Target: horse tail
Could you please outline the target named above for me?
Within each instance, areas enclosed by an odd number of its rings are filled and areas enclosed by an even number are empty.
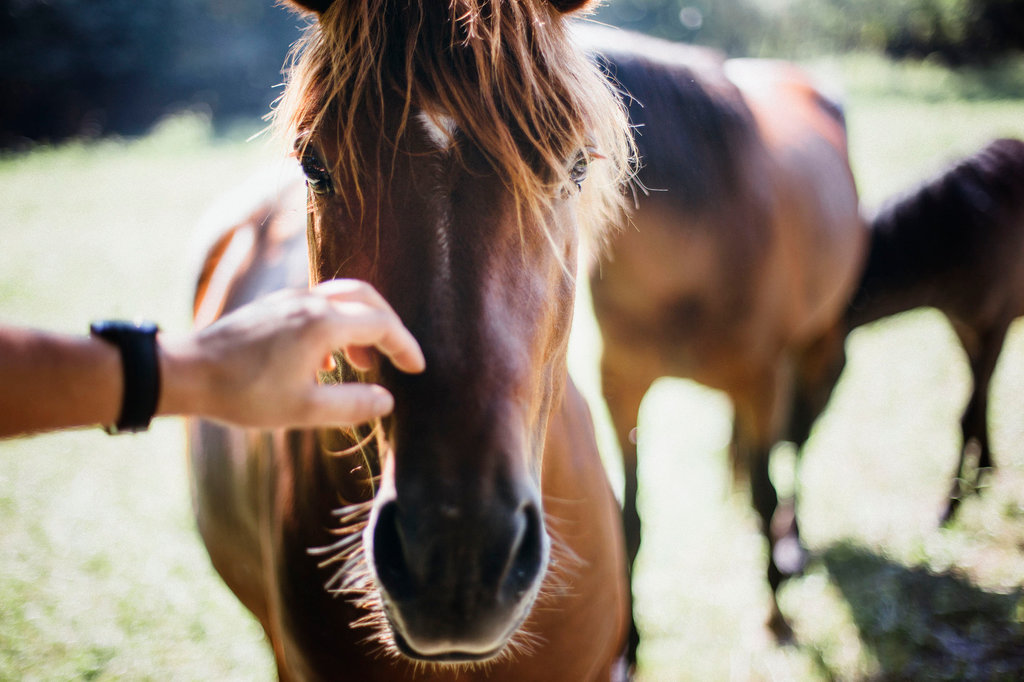
[[[1024,141],[1010,138],[993,140],[981,150],[948,167],[925,183],[886,202],[870,222],[870,247],[861,279],[846,313],[846,321],[850,329],[886,316],[921,306],[942,307],[943,282],[954,272],[983,266],[977,262],[1007,230],[1024,230],[1024,226],[1009,224],[1024,214]]]

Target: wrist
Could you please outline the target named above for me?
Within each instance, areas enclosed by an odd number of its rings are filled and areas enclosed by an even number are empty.
[[[204,388],[207,384],[207,375],[206,366],[198,349],[188,336],[174,336],[162,332],[157,335],[157,351],[161,374],[164,379],[157,407],[157,415],[194,415],[204,413],[206,408],[205,402],[207,394]]]
[[[132,433],[146,430],[156,412],[160,394],[160,372],[156,342],[157,326],[150,322],[130,322],[118,320],[104,320],[91,323],[89,334],[117,348],[121,359],[122,397],[120,411],[115,423],[106,425],[108,433]]]

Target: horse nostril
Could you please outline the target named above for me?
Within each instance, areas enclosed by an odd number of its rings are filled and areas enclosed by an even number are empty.
[[[535,505],[529,504],[522,508],[520,512],[523,516],[523,526],[518,543],[514,546],[504,587],[508,593],[519,599],[531,589],[543,568],[545,556],[545,540],[539,511]]]
[[[380,507],[372,532],[372,561],[376,578],[393,603],[412,603],[426,598],[444,600],[436,590],[429,597],[421,592],[425,585],[447,585],[458,593],[458,601],[464,605],[497,598],[508,603],[520,601],[536,589],[536,581],[546,566],[547,542],[540,511],[533,503],[523,504],[512,518],[506,517],[502,528],[490,526],[488,531],[478,528],[474,531],[454,532],[450,520],[432,525],[437,532],[426,536],[434,539],[422,548],[415,545],[415,539],[405,535],[397,503],[391,500]],[[428,564],[422,563],[427,555],[437,556],[439,561]],[[465,546],[467,538],[477,538],[478,543]]]
[[[397,506],[396,502],[388,502],[380,508],[377,520],[373,530],[373,560],[377,576],[389,594],[398,599],[407,598],[415,591],[398,523]]]

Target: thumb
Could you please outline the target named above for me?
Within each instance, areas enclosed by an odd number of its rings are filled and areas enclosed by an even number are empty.
[[[394,406],[393,396],[385,389],[378,385],[358,383],[318,385],[313,388],[312,407],[308,416],[310,426],[349,426],[363,423],[390,413]]]

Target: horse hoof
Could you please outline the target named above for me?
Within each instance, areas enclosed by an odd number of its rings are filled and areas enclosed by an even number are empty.
[[[771,559],[781,578],[786,579],[801,574],[808,560],[808,553],[802,545],[800,538],[794,504],[791,500],[779,505],[772,518],[769,530],[769,534],[771,545]]]
[[[772,560],[783,578],[789,578],[802,574],[808,560],[808,552],[802,545],[797,537],[792,534],[777,540],[772,550]]]

